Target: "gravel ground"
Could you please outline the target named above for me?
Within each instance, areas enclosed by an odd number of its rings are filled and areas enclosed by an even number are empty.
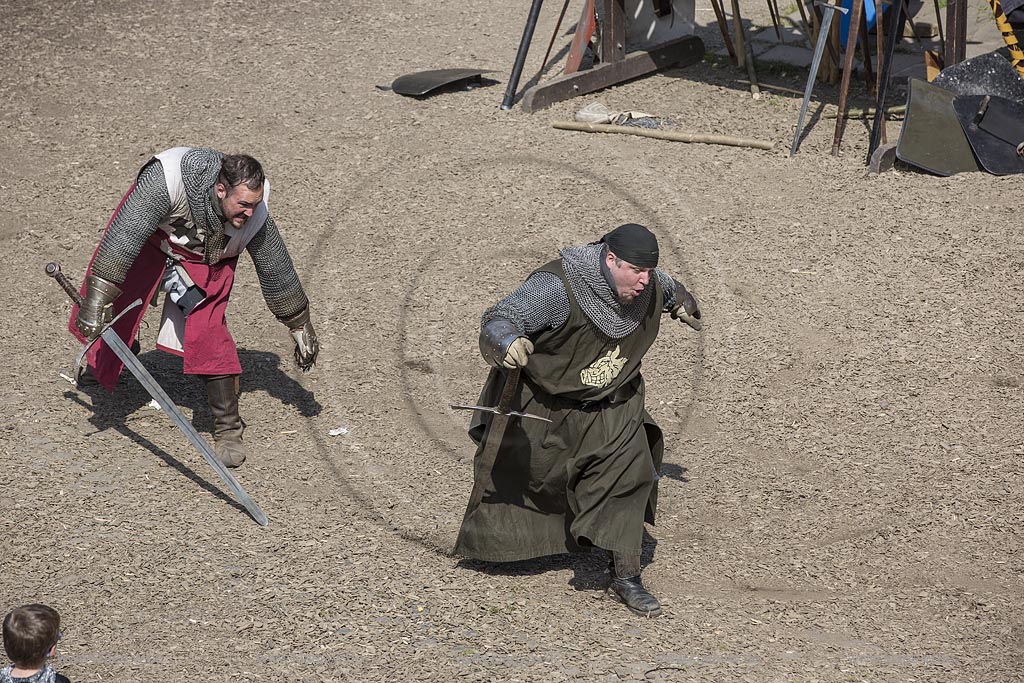
[[[493,3],[377,2],[208,3],[15,2],[0,6],[6,49],[0,52],[0,287],[7,293],[0,328],[7,352],[0,447],[0,609],[39,600],[60,609],[67,627],[57,665],[74,680],[777,681],[1005,681],[1021,679],[1023,385],[1020,340],[1024,243],[1011,202],[1020,181],[979,174],[940,178],[905,170],[869,177],[863,164],[868,131],[852,121],[840,157],[831,157],[832,122],[817,118],[795,159],[787,156],[800,99],[771,93],[752,101],[738,69],[712,61],[659,74],[532,115],[497,109],[527,6],[495,12]],[[487,371],[475,347],[479,314],[563,245],[587,242],[623,221],[650,224],[662,238],[663,266],[699,296],[707,325],[701,334],[667,322],[646,364],[649,407],[668,437],[658,523],[645,547],[646,581],[667,607],[662,619],[640,620],[604,596],[604,560],[593,554],[500,565],[461,562],[449,555],[471,484],[467,415],[447,405],[474,400]],[[242,409],[252,456],[237,476],[272,519],[269,528],[256,526],[138,385],[125,377],[114,395],[79,393],[58,376],[79,349],[65,328],[70,303],[41,270],[52,259],[80,279],[107,218],[140,164],[156,151],[185,143],[248,152],[262,160],[274,185],[273,208],[312,301],[323,352],[314,373],[295,371],[288,334],[265,309],[251,264],[243,259],[230,319],[244,365]],[[572,133],[549,127],[593,99],[674,119],[684,131],[749,136],[777,143],[771,151]],[[374,88],[410,71],[456,66],[497,69],[501,84],[414,101]],[[180,360],[153,350],[153,316],[143,332],[143,361],[202,430],[212,427],[198,383],[181,375]],[[776,68],[761,78],[799,90],[804,75]],[[716,30],[702,2],[697,31],[714,47]],[[542,14],[537,45],[545,44],[558,13],[553,5]],[[821,85],[815,94],[834,104],[835,91]]]

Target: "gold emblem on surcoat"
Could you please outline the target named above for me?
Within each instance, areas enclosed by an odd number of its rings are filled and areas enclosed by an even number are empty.
[[[597,388],[607,387],[618,376],[628,360],[626,357],[620,357],[620,347],[616,345],[616,348],[598,359],[589,366],[581,371],[581,380],[583,384]]]

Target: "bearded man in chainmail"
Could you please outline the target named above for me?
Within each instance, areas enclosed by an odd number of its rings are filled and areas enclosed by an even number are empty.
[[[114,213],[93,256],[82,289],[84,303],[73,310],[68,329],[84,343],[97,337],[108,323],[137,299],[154,302],[158,289],[166,292],[157,347],[182,356],[185,374],[197,375],[204,381],[214,421],[215,451],[226,467],[239,467],[247,457],[242,438],[244,425],[238,410],[238,380],[241,368],[236,347],[227,325],[225,315],[239,254],[244,250],[250,254],[269,310],[288,328],[295,343],[295,361],[304,372],[313,368],[320,348],[311,322],[308,301],[280,233],[266,206],[270,188],[260,163],[248,155],[226,155],[212,149],[177,147],[156,155],[144,165]],[[124,366],[113,351],[99,339],[88,353],[88,368],[81,381],[97,383],[112,392]],[[146,306],[129,310],[113,327],[132,349]]]
[[[660,316],[666,312],[699,326],[700,311],[694,298],[681,283],[656,268],[659,254],[656,237],[646,227],[626,223],[592,244],[563,249],[558,259],[534,271],[521,286],[483,314],[480,339],[481,354],[493,366],[480,399],[480,405],[496,405],[505,381],[501,368],[521,368],[521,382],[513,408],[552,420],[514,419],[505,431],[481,504],[466,514],[455,551],[466,557],[495,562],[507,562],[598,547],[611,552],[613,575],[608,594],[639,615],[658,616],[662,605],[641,583],[641,548],[645,522],[653,524],[663,447],[662,433],[645,409],[641,360],[659,332]],[[469,435],[481,446],[490,415],[476,413]]]

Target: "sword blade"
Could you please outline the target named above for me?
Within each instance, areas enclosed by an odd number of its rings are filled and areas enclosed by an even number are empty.
[[[830,5],[825,4],[818,39],[813,56],[808,79],[805,90],[789,157],[793,157],[797,151],[805,117],[808,107],[814,83],[816,79],[824,49],[828,39],[829,30],[835,11]]]
[[[504,433],[511,417],[506,414],[495,414],[492,419],[486,435],[486,443],[479,459],[481,474],[474,486],[467,509],[467,516],[470,510],[475,510],[481,501],[486,486],[492,482],[492,472]]]
[[[246,509],[258,524],[266,527],[270,520],[234,477],[217,458],[212,448],[198,433],[181,411],[113,329],[108,326],[100,337],[115,353],[128,369],[184,434],[228,486],[236,498]]]
[[[516,368],[508,372],[498,405],[499,412],[494,414],[484,437],[485,441],[483,449],[475,462],[475,468],[479,468],[480,476],[474,476],[474,484],[456,543],[456,548],[461,546],[463,531],[466,521],[479,506],[486,488],[492,484],[492,472],[504,433],[510,419],[509,413],[519,383],[520,369]]]

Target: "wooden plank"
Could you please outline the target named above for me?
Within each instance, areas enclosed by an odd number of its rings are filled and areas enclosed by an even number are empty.
[[[602,7],[601,62],[606,63],[612,63],[621,61],[625,58],[626,42],[626,24],[624,0],[602,0]]]
[[[563,75],[527,90],[523,95],[520,106],[527,112],[534,112],[552,104],[618,84],[674,65],[687,66],[701,61],[704,53],[704,43],[696,36],[685,36],[648,51],[639,51],[628,54],[622,61],[601,64],[589,70]]]

